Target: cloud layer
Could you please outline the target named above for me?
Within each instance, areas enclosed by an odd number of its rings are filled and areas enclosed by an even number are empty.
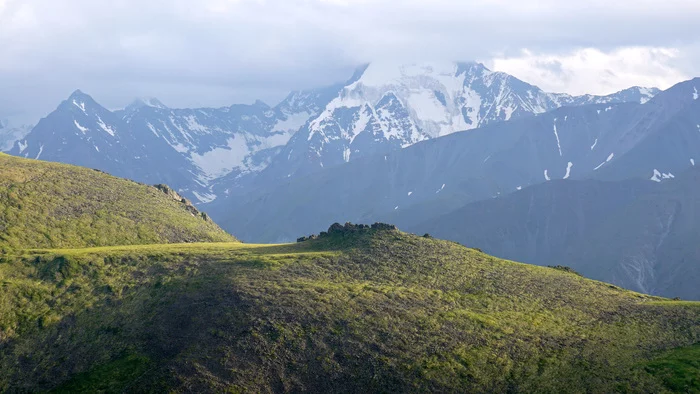
[[[561,1],[477,0],[136,0],[0,0],[0,114],[25,110],[47,112],[75,88],[82,88],[107,106],[119,107],[135,96],[157,96],[171,106],[223,105],[262,98],[273,103],[291,89],[318,86],[347,78],[356,64],[378,59],[431,60],[479,60],[496,69],[505,71],[553,91],[604,93],[631,85],[656,85],[664,87],[699,73],[697,55],[700,39],[697,31],[700,2],[693,0],[622,0],[615,2],[596,0]]]

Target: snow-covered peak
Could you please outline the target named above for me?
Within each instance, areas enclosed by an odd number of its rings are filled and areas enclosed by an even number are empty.
[[[576,106],[590,104],[633,102],[644,102],[657,93],[657,89],[633,88],[607,96],[572,96],[568,94],[549,93],[503,72],[492,71],[479,62],[447,62],[403,63],[382,61],[367,64],[359,68],[348,82],[341,86],[325,107],[312,116],[293,142],[299,146],[289,146],[279,160],[286,163],[278,167],[285,177],[290,174],[290,163],[307,163],[298,166],[300,171],[305,172],[349,161],[362,156],[387,152],[403,148],[424,140],[440,137],[456,132],[475,129],[489,124],[547,112],[563,106]],[[291,95],[283,102],[287,109],[305,98],[300,95]],[[304,147],[297,141],[304,141]]]
[[[107,111],[89,95],[80,90],[76,90],[58,107],[75,114],[77,116],[90,116],[97,112],[103,112]]]
[[[380,87],[388,85],[411,85],[415,86],[422,85],[421,80],[430,79],[451,79],[456,77],[460,68],[459,64],[450,62],[436,63],[404,64],[400,64],[388,62],[375,62],[368,65],[358,80],[346,88],[351,90],[358,85],[363,85],[369,87]]]
[[[138,109],[144,107],[149,107],[161,109],[167,109],[169,108],[156,98],[152,97],[145,97],[141,98],[136,98],[126,109]]]
[[[79,89],[77,89],[69,95],[69,100],[74,99],[79,100],[83,100],[88,99],[92,100],[91,96],[90,96]]]

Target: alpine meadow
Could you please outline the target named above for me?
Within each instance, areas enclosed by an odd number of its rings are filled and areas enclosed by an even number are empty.
[[[0,337],[0,393],[700,393],[700,168],[700,36],[695,36],[700,6],[695,0],[652,2],[581,0],[570,1],[388,0],[171,0],[99,2],[84,0],[0,0]]]

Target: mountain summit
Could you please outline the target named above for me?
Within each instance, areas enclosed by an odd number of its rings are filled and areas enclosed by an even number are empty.
[[[493,72],[480,63],[450,63],[396,64],[380,62],[362,66],[334,99],[293,138],[271,167],[277,169],[276,177],[283,178],[298,172],[306,173],[352,160],[356,158],[401,149],[418,142],[443,136],[459,131],[470,130],[494,123],[546,112],[564,106],[607,103],[634,102],[647,102],[659,90],[635,87],[609,96],[572,96],[567,94],[549,93],[503,72]]]

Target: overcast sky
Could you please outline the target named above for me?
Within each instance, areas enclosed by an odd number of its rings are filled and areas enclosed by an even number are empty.
[[[477,60],[548,90],[574,93],[608,93],[634,85],[668,87],[676,82],[700,75],[700,0],[317,0],[0,0],[0,116],[21,112],[44,115],[78,87],[109,108],[122,107],[137,96],[154,96],[172,107],[217,106],[251,102],[258,97],[273,105],[291,90],[320,86],[348,78],[357,65],[375,60],[427,61],[444,60]]]

